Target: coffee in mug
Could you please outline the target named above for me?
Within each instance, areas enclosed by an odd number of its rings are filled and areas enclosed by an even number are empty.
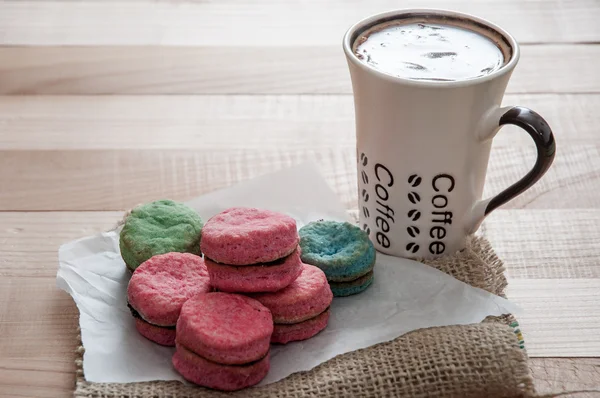
[[[467,236],[475,232],[488,214],[532,186],[549,168],[555,156],[554,137],[546,121],[534,111],[518,106],[502,107],[501,103],[510,77],[519,59],[519,48],[513,37],[499,27],[479,18],[455,12],[438,10],[400,10],[373,16],[357,23],[345,34],[343,46],[351,74],[355,108],[357,147],[359,222],[380,252],[402,257],[422,258],[443,256],[464,248]],[[519,126],[533,139],[537,148],[537,158],[533,167],[523,178],[492,198],[481,199],[492,141],[500,127],[507,124]]]
[[[504,53],[492,39],[463,27],[449,24],[445,25],[421,22],[400,21],[388,22],[372,27],[360,35],[353,44],[353,51],[357,58],[376,69],[393,76],[417,80],[453,81],[470,79],[488,75],[501,68],[505,62]]]

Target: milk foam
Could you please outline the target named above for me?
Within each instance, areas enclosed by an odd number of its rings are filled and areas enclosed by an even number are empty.
[[[374,27],[363,33],[354,43],[353,50],[357,57],[370,66],[387,74],[399,77],[418,80],[447,81],[467,80],[487,75],[501,68],[505,63],[503,54],[497,45],[484,35],[457,26],[425,23],[412,23],[404,24],[389,22]]]

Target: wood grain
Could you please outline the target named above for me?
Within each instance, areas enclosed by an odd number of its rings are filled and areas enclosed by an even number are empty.
[[[0,44],[16,45],[168,45],[209,46],[304,45],[339,44],[343,34],[350,25],[368,15],[397,8],[423,8],[423,3],[416,0],[405,0],[400,4],[392,0],[355,1],[329,0],[325,3],[313,1],[229,1],[214,2],[162,2],[158,3],[105,1],[101,2],[48,1],[42,2],[26,1],[4,2],[0,4]],[[443,8],[463,11],[489,19],[511,32],[522,42],[594,42],[600,39],[600,28],[596,21],[600,18],[600,10],[594,0],[568,0],[524,1],[514,0],[473,2],[465,0],[432,0],[426,4],[431,8]]]
[[[19,287],[19,281],[26,283],[29,278],[55,278],[58,265],[58,249],[61,244],[86,236],[109,230],[122,218],[123,212],[0,212],[0,277],[8,277],[13,278],[14,288]]]
[[[600,358],[530,358],[530,367],[538,394],[552,394],[563,392],[588,390],[596,392],[563,395],[564,397],[581,398],[597,398],[600,394]]]
[[[293,46],[271,46],[263,44],[251,47],[220,47],[216,46],[190,47],[141,46],[79,47],[60,46],[56,47],[0,47],[0,94],[276,94],[351,94],[351,86],[345,58],[337,37],[335,45]],[[521,58],[507,89],[509,93],[600,93],[600,79],[596,70],[596,61],[600,55],[600,46],[583,44],[577,45],[550,44],[522,46]]]
[[[74,355],[77,345],[78,311],[71,297],[55,287],[54,278],[37,278],[33,276],[21,277],[9,277],[2,275],[0,279],[0,344],[0,396],[11,397],[64,397],[72,394],[75,380],[75,372]],[[0,244],[2,255],[5,250],[4,244]]]
[[[600,209],[532,210],[500,210],[492,213],[482,227],[481,231],[492,243],[499,256],[504,260],[507,270],[507,275],[511,280],[524,279],[600,279],[600,272],[597,266],[597,253],[595,242],[600,241],[600,232],[597,227],[600,223]],[[15,277],[54,277],[57,267],[57,250],[61,244],[75,239],[111,229],[122,216],[123,212],[118,211],[108,212],[0,212],[0,276]],[[564,232],[558,233],[565,224],[565,219],[570,221]]]
[[[259,175],[308,160],[316,161],[330,184],[349,208],[356,207],[355,160],[352,105],[350,96],[212,96],[208,97],[75,97],[1,98],[0,106],[0,146],[0,188],[0,210],[123,210],[141,202],[164,197],[184,200]],[[546,115],[555,129],[559,147],[554,165],[543,179],[526,193],[507,204],[511,208],[592,208],[598,206],[599,199],[589,194],[600,177],[600,158],[597,145],[586,143],[593,139],[600,118],[596,111],[600,99],[598,95],[523,95],[507,97],[507,102],[528,105]],[[507,187],[527,172],[534,162],[535,150],[528,137],[515,128],[506,128],[497,135],[492,153],[485,192],[486,198]]]
[[[31,150],[192,149],[212,148],[222,150],[230,148],[293,148],[329,147],[348,142],[354,143],[354,105],[351,95],[225,95],[181,96],[0,96],[0,150]],[[532,108],[544,116],[554,131],[559,146],[566,141],[570,144],[585,144],[597,138],[600,121],[600,95],[513,94],[505,96],[504,105],[522,105]],[[516,127],[506,126],[495,138],[494,145],[511,147],[532,144],[529,136]]]
[[[600,356],[600,279],[509,279],[507,295],[512,301],[520,305],[523,309],[523,314],[516,314],[525,338],[525,343],[528,354],[532,357],[595,357]]]
[[[0,151],[0,210],[124,210],[140,203],[163,198],[187,200],[211,191],[229,186],[237,182],[307,161],[315,162],[329,184],[348,208],[356,208],[356,162],[353,142],[341,142],[333,147],[293,148],[266,146],[262,148],[251,146],[247,148],[233,146],[229,149],[207,148],[192,150],[100,150]],[[566,141],[560,148],[553,166],[539,182],[523,194],[507,204],[504,208],[592,208],[598,206],[599,198],[588,194],[594,190],[600,177],[600,147],[596,145],[570,144]],[[532,148],[515,145],[493,149],[483,197],[490,197],[524,176],[535,161]]]
[[[500,210],[492,213],[483,224],[481,231],[490,241],[499,256],[507,265],[507,276],[512,279],[600,278],[600,267],[598,267],[598,242],[600,242],[600,210],[596,209],[577,210],[569,209],[560,210],[556,209],[538,210],[534,208],[526,211],[506,211]]]
[[[342,199],[349,203],[355,200],[355,187],[351,175],[356,163],[353,147],[346,145],[338,148],[318,148],[302,150],[259,150],[245,149],[215,150],[161,150],[69,151],[0,151],[0,210],[74,210],[122,210],[143,202],[164,198],[186,200],[213,190],[226,187],[236,182],[311,160],[319,165],[330,185],[335,188]]]

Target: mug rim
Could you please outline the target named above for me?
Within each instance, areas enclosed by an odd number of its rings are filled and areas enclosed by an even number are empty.
[[[470,86],[489,81],[511,73],[518,61],[520,56],[519,45],[512,35],[500,27],[487,20],[465,13],[450,10],[438,9],[398,9],[369,16],[355,23],[348,29],[343,38],[343,48],[348,61],[364,71],[394,83],[400,83],[413,86],[438,88],[447,87],[461,87]],[[354,53],[352,49],[354,42],[362,32],[378,24],[396,19],[405,18],[410,16],[439,17],[460,20],[492,30],[502,37],[511,50],[510,59],[502,67],[490,74],[470,79],[449,81],[417,80],[392,75],[371,67],[359,59]]]

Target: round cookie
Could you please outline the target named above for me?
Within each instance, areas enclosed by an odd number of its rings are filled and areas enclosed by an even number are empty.
[[[352,295],[360,293],[367,289],[373,282],[374,278],[373,272],[372,271],[353,281],[343,282],[330,282],[330,287],[335,298],[336,297],[343,297]]]
[[[247,265],[271,262],[291,254],[297,247],[299,239],[295,219],[280,213],[253,208],[238,208],[229,209],[209,219],[203,229],[202,235],[201,250],[205,256],[218,263],[233,265]]]
[[[220,291],[249,293],[256,292],[274,292],[284,288],[294,281],[300,274],[302,270],[302,265],[299,252],[297,249],[291,255],[270,263],[259,265],[239,266],[235,266],[216,263],[207,258],[205,262],[211,279],[211,285]]]
[[[338,282],[344,282],[354,280],[372,271],[375,262],[376,254],[374,247],[367,234],[359,228],[347,222],[323,221],[318,221],[307,224],[299,230],[300,240],[300,245],[302,253],[301,258],[304,263],[315,265],[324,271],[329,281]]]
[[[199,248],[201,231],[203,223],[198,214],[191,208],[183,204],[168,200],[159,200],[134,208],[131,213],[126,219],[120,234],[120,249],[122,257],[128,268],[133,271],[142,263],[155,255],[171,252],[186,252],[194,254],[200,254]]]
[[[252,386],[258,383],[267,375],[270,366],[269,355],[265,355],[262,359],[245,365],[226,365],[215,363],[195,354],[187,349],[178,345],[177,350],[172,359],[173,366],[186,380],[202,386],[225,391],[233,391]]]
[[[141,319],[156,326],[172,326],[176,325],[182,306],[190,297],[211,291],[210,280],[204,261],[201,257],[188,253],[179,253],[175,252],[154,256],[139,266],[133,274],[129,282],[127,292],[129,305],[138,313]]]
[[[317,334],[327,326],[330,315],[330,310],[327,310],[313,318],[309,319],[305,321],[293,324],[275,324],[273,334],[270,341],[273,343],[285,344],[292,341],[296,341],[305,340],[314,336]]]
[[[208,360],[222,364],[244,364],[258,360],[264,357],[269,350],[269,344],[273,328],[273,320],[270,311],[257,301],[249,297],[240,295],[220,292],[212,292],[198,295],[190,299],[183,305],[177,325],[177,343],[192,352]]]
[[[331,304],[333,296],[324,273],[318,268],[311,265],[302,264],[302,272],[298,278],[287,287],[279,291],[271,293],[262,293],[252,294],[251,296],[260,302],[271,311],[274,323],[279,324],[289,324],[301,322],[312,318],[324,312]]]

